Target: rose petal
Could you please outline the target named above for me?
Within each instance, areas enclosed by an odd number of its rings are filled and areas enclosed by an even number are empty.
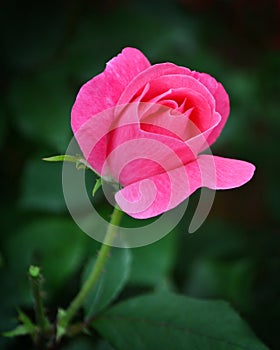
[[[105,71],[93,78],[85,84],[83,85],[78,94],[72,110],[71,118],[72,128],[75,134],[79,127],[83,124],[90,118],[100,112],[116,105],[119,98],[131,80],[141,72],[148,68],[150,64],[146,57],[138,50],[133,48],[125,48],[122,53],[112,59],[107,63]]]
[[[181,168],[172,170],[167,173],[160,174],[145,180],[134,183],[124,188],[115,194],[115,198],[121,209],[134,218],[143,219],[153,217],[163,213],[175,207],[192,194],[197,189],[201,187],[207,187],[211,189],[228,189],[241,186],[247,182],[252,178],[255,168],[252,164],[244,161],[208,155],[200,155],[197,160],[192,162]],[[153,191],[151,192],[147,189],[152,187],[153,182]],[[143,211],[144,202],[147,206]],[[136,206],[139,201],[139,207]],[[147,205],[152,202],[150,206]]]
[[[213,96],[215,100],[215,109],[221,116],[221,121],[217,127],[212,132],[208,139],[208,144],[211,145],[214,143],[220,134],[226,122],[229,115],[230,109],[230,104],[228,95],[221,83],[217,82],[213,77],[206,73],[193,72],[190,73],[201,82],[205,86],[206,86]]]
[[[197,127],[194,131],[192,127],[193,125],[189,118],[192,112],[192,108],[183,114],[177,110],[161,104],[147,103],[142,102],[139,106],[139,112],[141,125],[141,129],[151,133],[156,133],[163,134],[167,136],[171,136],[179,139],[183,141],[187,140],[192,136],[197,134]]]
[[[184,92],[185,98],[189,108],[193,108],[193,112],[190,116],[190,119],[198,129],[202,132],[211,127],[212,117],[214,112],[215,102],[213,97],[207,88],[196,79],[192,77],[187,75],[177,74],[170,74],[158,78],[150,82],[150,89],[145,96],[146,102],[165,91],[171,89],[175,91],[173,93],[176,97],[176,91],[178,90],[177,94]]]
[[[160,77],[169,74],[180,74],[185,75],[183,74],[190,75],[191,71],[187,68],[178,66],[172,63],[162,63],[160,64],[156,64],[151,66],[144,70],[133,79],[131,81],[126,87],[122,93],[118,101],[119,104],[124,104],[132,101],[134,97],[138,92],[142,90],[145,85],[151,81]]]
[[[195,158],[195,156],[190,148],[184,142],[179,139],[156,133],[147,132],[141,129],[138,124],[131,124],[116,128],[110,135],[108,143],[108,149],[107,158],[102,171],[102,176],[107,176],[111,174],[115,180],[119,182],[124,186],[169,170],[179,167]],[[119,119],[123,122],[123,117]]]
[[[155,176],[151,178],[139,181],[128,186],[119,191],[115,194],[115,198],[121,209],[134,218],[143,219],[156,216],[173,208],[180,203],[194,191],[189,188],[188,179],[184,167],[182,167]]]
[[[202,185],[211,189],[229,189],[239,187],[243,185],[249,181],[253,176],[255,170],[255,166],[250,163],[245,161],[208,155],[200,155],[198,159],[200,169],[202,174],[204,175],[202,179]],[[210,171],[213,166],[215,167],[215,176]]]
[[[194,154],[198,154],[209,147],[209,137],[219,124],[221,120],[221,117],[219,113],[215,112],[214,111],[211,122],[211,126],[206,130],[200,133],[197,133],[197,130],[194,124],[192,124],[194,129],[194,130],[193,134],[197,134],[196,135],[187,140],[186,143],[190,148]]]

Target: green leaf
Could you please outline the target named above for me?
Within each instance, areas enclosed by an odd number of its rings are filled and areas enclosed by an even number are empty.
[[[114,348],[107,342],[103,339],[102,338],[96,346],[96,350],[114,350]]]
[[[19,321],[23,323],[23,324],[29,332],[29,333],[33,333],[36,329],[36,327],[35,325],[27,315],[19,309],[18,310],[18,317]]]
[[[66,211],[66,206],[63,194],[61,180],[61,165],[53,166],[43,162],[39,159],[34,159],[28,161],[23,172],[21,197],[19,202],[21,207],[26,210],[26,209],[46,212],[51,212],[58,213]]]
[[[18,308],[18,314],[19,314],[18,318],[19,320],[22,324],[18,326],[13,330],[9,331],[3,333],[3,336],[8,337],[12,337],[21,336],[29,334],[33,337],[36,333],[38,331],[36,326],[27,315],[20,310]]]
[[[8,337],[13,337],[26,335],[31,333],[29,331],[24,325],[19,325],[19,326],[14,329],[14,330],[6,332],[3,333],[3,336]]]
[[[131,259],[131,255],[129,249],[115,248],[112,247],[110,251],[110,256],[106,263],[102,273],[95,287],[85,302],[84,307],[86,313],[86,317],[89,317],[100,312],[102,310],[111,302],[115,299],[120,292],[124,286],[129,276],[130,271]],[[96,258],[90,260],[89,264],[85,268],[83,275],[83,280],[84,282],[95,264]]]
[[[61,347],[62,350],[92,350],[94,349],[99,350],[99,349],[92,340],[93,339],[88,337],[86,338],[82,337],[78,338],[76,337],[72,339],[71,342]]]
[[[235,260],[226,261],[215,259],[197,259],[192,263],[188,279],[188,283],[186,289],[189,295],[198,297],[213,298],[222,297],[233,302],[236,305],[244,310],[252,305],[252,293],[254,286],[255,273],[253,264],[251,259],[246,258]]]
[[[238,314],[224,301],[208,301],[198,300],[175,294],[161,293],[162,294],[146,295],[131,299],[118,304],[96,318],[92,325],[95,329],[117,349],[126,350],[141,350],[145,349],[178,350],[192,349],[201,350],[269,350],[255,336]]]
[[[131,285],[135,285],[149,287],[155,287],[159,288],[168,282],[172,269],[174,266],[176,258],[176,246],[177,232],[174,231],[159,241],[147,246],[136,248],[132,250],[132,267],[129,282]]]

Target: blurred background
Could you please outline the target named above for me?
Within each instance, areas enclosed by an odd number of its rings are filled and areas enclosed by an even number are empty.
[[[27,274],[29,264],[40,264],[45,278],[45,296],[49,314],[54,316],[57,306],[65,307],[76,292],[79,284],[81,271],[87,259],[96,253],[98,244],[83,233],[72,220],[65,205],[61,185],[61,165],[42,162],[41,157],[64,153],[72,136],[70,126],[70,111],[79,88],[86,81],[103,70],[106,62],[127,46],[137,47],[154,63],[169,61],[198,71],[207,72],[223,83],[231,98],[231,115],[222,135],[212,149],[214,154],[250,161],[256,165],[257,171],[252,181],[242,188],[217,192],[211,213],[201,228],[191,235],[185,233],[196,205],[199,193],[192,196],[188,210],[183,220],[173,232],[155,244],[132,250],[133,260],[130,281],[118,299],[150,291],[168,289],[195,297],[227,300],[248,323],[258,337],[271,349],[279,349],[280,339],[280,213],[279,209],[280,187],[279,176],[280,92],[280,2],[276,0],[161,0],[149,1],[107,0],[103,1],[75,0],[49,2],[1,0],[0,24],[1,53],[1,106],[0,129],[1,165],[0,327],[1,332],[11,329],[16,323],[16,307],[20,307],[32,317],[32,305]],[[98,336],[91,338],[84,336],[62,344],[61,349],[91,349],[98,341]],[[24,338],[13,340],[1,338],[0,347],[4,349],[30,349],[29,340]],[[102,343],[103,349],[112,349],[109,345]]]

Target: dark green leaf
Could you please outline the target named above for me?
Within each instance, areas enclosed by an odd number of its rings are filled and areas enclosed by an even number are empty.
[[[86,316],[88,317],[98,313],[103,309],[111,302],[115,299],[124,286],[129,276],[131,261],[131,255],[129,249],[115,248],[111,248],[110,252],[110,256],[105,265],[102,273],[95,287],[92,291],[85,303],[84,306],[86,312]],[[83,280],[84,282],[95,264],[96,258],[93,258],[86,267],[83,276]]]
[[[87,338],[83,338],[73,338],[73,340],[72,341],[61,348],[63,350],[91,350],[96,349],[95,345],[92,341],[92,339],[88,337]]]
[[[253,286],[253,282],[255,277],[254,267],[251,261],[247,258],[245,259],[240,259],[236,261],[227,261],[208,259],[202,260],[204,259],[197,260],[192,264],[186,290],[187,290],[188,294],[197,297],[211,297],[209,298],[223,297],[228,300],[230,300],[240,307],[245,308],[250,306],[252,302],[251,298]]]
[[[27,163],[23,173],[22,186],[22,192],[20,202],[21,207],[25,209],[48,212],[61,212],[66,210],[65,202],[62,190],[61,177],[61,165],[48,164],[41,161],[41,159],[34,159],[36,160],[31,160]]]
[[[198,300],[179,295],[165,293],[160,294],[148,295],[135,298],[118,304],[107,311],[95,320],[92,324],[95,329],[117,349],[124,350],[141,350],[145,349],[178,350],[192,349],[201,350],[268,350],[255,336],[238,314],[232,310],[228,304],[222,301],[208,301]]]
[[[172,232],[159,241],[144,247],[136,248],[132,250],[132,267],[129,282],[134,285],[139,285],[151,287],[159,287],[168,283],[169,276],[175,263],[176,255],[176,232]]]
[[[97,345],[96,348],[96,350],[114,350],[114,348],[106,341],[102,339]]]

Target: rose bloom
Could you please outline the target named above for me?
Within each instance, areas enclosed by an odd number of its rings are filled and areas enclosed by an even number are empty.
[[[220,157],[202,153],[214,143],[222,131],[229,114],[229,98],[223,86],[208,74],[194,71],[171,63],[151,64],[139,50],[132,48],[125,48],[120,54],[109,61],[104,71],[83,85],[78,94],[72,110],[71,121],[73,132],[87,162],[103,179],[118,183],[122,186],[115,196],[116,201],[121,209],[133,217],[142,219],[156,216],[177,206],[200,187],[207,187],[214,190],[239,187],[249,181],[253,175],[255,168],[252,164],[244,161]]]

